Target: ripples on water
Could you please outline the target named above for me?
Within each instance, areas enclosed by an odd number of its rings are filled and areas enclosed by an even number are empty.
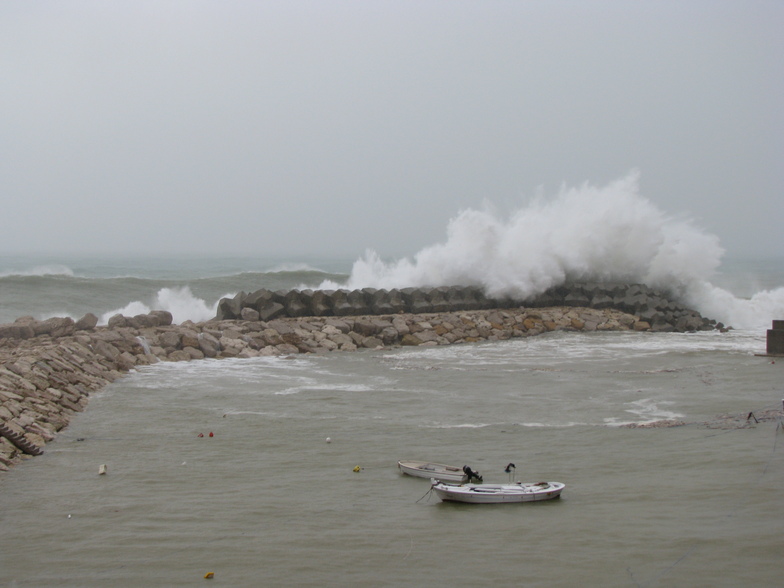
[[[764,337],[738,333],[681,335],[564,333],[499,343],[306,356],[164,364],[144,368],[107,387],[41,457],[21,465],[0,481],[0,568],[5,586],[191,586],[213,571],[216,583],[231,586],[391,586],[513,583],[526,585],[685,586],[779,585],[784,529],[782,502],[784,456],[776,423],[768,422],[746,429],[714,430],[695,424],[669,429],[630,429],[604,425],[678,417],[692,424],[721,415],[781,406],[783,364],[753,354],[764,350]],[[472,466],[489,481],[505,481],[504,466],[513,460],[523,481],[558,480],[568,484],[561,500],[541,504],[474,506],[442,503],[427,495],[428,482],[399,475],[394,464],[408,457]],[[108,475],[98,476],[99,464],[107,464]]]

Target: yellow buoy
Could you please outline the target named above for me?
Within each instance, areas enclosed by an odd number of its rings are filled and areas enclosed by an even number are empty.
[[[362,468],[358,465],[354,467],[353,470],[355,473],[358,472],[360,472]]]

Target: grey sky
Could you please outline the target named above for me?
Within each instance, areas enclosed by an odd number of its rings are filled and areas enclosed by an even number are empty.
[[[669,215],[687,215],[719,238],[729,255],[784,254],[784,3],[775,0],[638,2],[460,0],[374,1],[38,1],[6,0],[0,4],[0,196],[3,202],[0,253],[39,251],[105,253],[189,252],[295,256],[310,254],[358,257],[368,246],[387,256],[405,256],[444,239],[447,222],[462,209],[490,201],[503,212],[519,208],[541,188],[549,196],[565,184],[604,184],[639,168],[641,193]]]

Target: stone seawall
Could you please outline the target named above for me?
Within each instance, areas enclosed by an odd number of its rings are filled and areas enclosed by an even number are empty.
[[[601,283],[577,283],[552,288],[538,296],[524,300],[513,298],[487,298],[480,287],[449,286],[434,288],[377,289],[369,288],[358,290],[307,290],[273,291],[261,289],[251,293],[240,292],[233,298],[223,298],[218,305],[217,320],[258,320],[267,321],[285,317],[380,315],[402,313],[449,312],[497,308],[513,308],[522,306],[538,308],[559,306],[584,307],[599,309],[612,308],[632,314],[649,323],[654,331],[690,331],[721,328],[716,322],[702,317],[699,313],[674,301],[667,295],[641,284]]]
[[[391,314],[344,314],[332,299],[330,316],[279,316],[265,320],[244,309],[259,311],[247,306],[240,306],[241,319],[218,318],[202,323],[172,324],[171,314],[162,310],[132,317],[114,316],[106,327],[97,327],[97,319],[92,313],[75,322],[69,318],[55,318],[40,322],[26,316],[8,325],[0,325],[0,471],[43,451],[46,443],[68,424],[72,415],[85,409],[90,395],[133,369],[163,361],[187,361],[195,359],[269,356],[385,348],[399,346],[427,346],[504,340],[558,330],[583,331],[635,330],[639,331],[664,330],[697,330],[717,327],[692,311],[671,309],[676,325],[645,321],[646,315],[607,307],[597,309],[563,303],[584,301],[575,291],[560,300],[561,304],[539,307],[525,306],[455,310],[433,312],[433,293],[411,293],[410,301],[428,301],[430,311],[414,313],[401,309]],[[601,297],[595,296],[590,302],[604,307]]]

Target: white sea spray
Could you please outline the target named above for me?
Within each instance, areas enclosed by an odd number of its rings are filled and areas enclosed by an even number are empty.
[[[613,281],[644,284],[666,292],[711,318],[739,327],[761,327],[784,312],[784,289],[758,293],[750,300],[741,299],[710,283],[725,253],[717,237],[704,231],[689,218],[668,216],[639,192],[639,174],[635,171],[601,188],[587,184],[571,188],[565,186],[550,200],[540,194],[506,217],[501,216],[488,204],[482,210],[468,209],[460,211],[448,224],[446,241],[423,248],[411,258],[385,261],[371,248],[353,264],[350,276],[345,285],[326,280],[320,288],[391,288],[460,285],[482,286],[488,296],[512,296],[522,299],[529,299],[567,281]]]
[[[205,301],[194,296],[188,286],[178,288],[164,288],[159,290],[152,305],[152,307],[140,301],[134,301],[122,308],[109,311],[103,314],[99,320],[99,324],[106,324],[111,317],[117,314],[130,317],[141,314],[148,314],[152,309],[165,310],[171,313],[173,321],[176,324],[189,320],[196,322],[201,322],[209,320],[215,316],[217,311],[217,302],[209,306]]]

